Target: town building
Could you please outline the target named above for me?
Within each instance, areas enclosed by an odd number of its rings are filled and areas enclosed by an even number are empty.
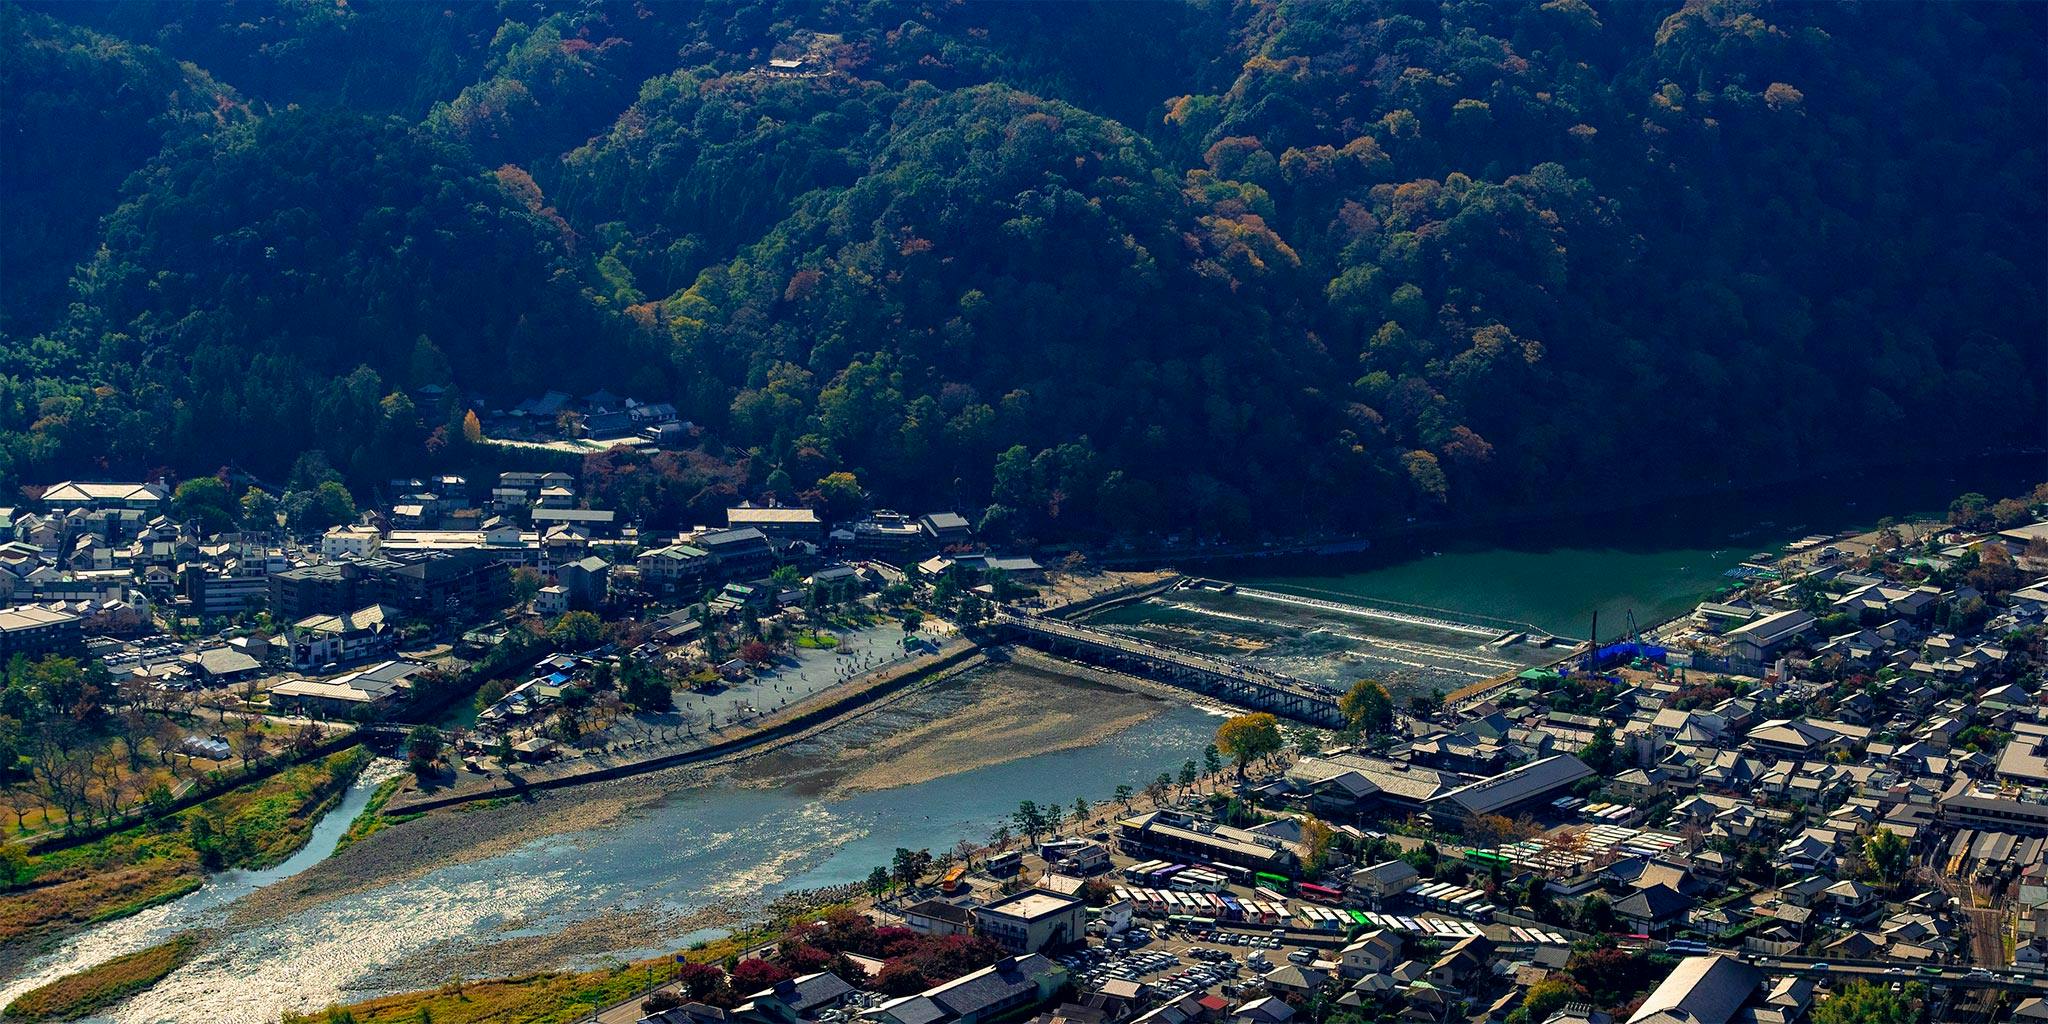
[[[18,655],[29,656],[70,651],[82,644],[82,620],[79,615],[32,605],[0,608],[0,662]]]
[[[1057,949],[1079,940],[1085,933],[1085,906],[1080,900],[1038,889],[1031,889],[975,909],[972,913],[974,931],[1014,953],[1033,953],[1050,948]]]
[[[1579,781],[1596,775],[1591,768],[1571,754],[1559,754],[1536,760],[1497,775],[1458,787],[1432,800],[1428,807],[1430,816],[1440,822],[1458,824],[1480,816],[1508,814],[1555,797]]]
[[[1753,621],[1726,634],[1730,657],[1744,665],[1761,665],[1768,658],[1812,632],[1817,627],[1817,621],[1811,613],[1800,610],[1793,610],[1773,614]]]
[[[170,494],[169,488],[162,482],[144,483],[108,483],[73,481],[64,481],[49,486],[41,496],[42,503],[55,511],[61,512],[76,509],[133,509],[146,512],[159,512],[167,502]]]
[[[271,706],[275,711],[321,718],[354,718],[382,713],[402,702],[410,690],[412,677],[425,670],[425,666],[414,662],[393,660],[384,662],[328,680],[294,679],[277,684],[270,689]]]
[[[681,590],[699,588],[709,580],[718,561],[707,550],[688,544],[677,543],[642,553],[636,561],[641,588],[657,594],[673,594]]]
[[[383,605],[370,605],[351,612],[313,615],[296,621],[288,630],[286,638],[292,664],[304,668],[358,661],[386,654],[395,648],[395,610]]]
[[[1156,810],[1122,819],[1118,822],[1119,843],[1126,851],[1166,854],[1186,854],[1197,859],[1247,868],[1251,870],[1292,876],[1299,868],[1299,854],[1284,842],[1272,836],[1216,823],[1210,819],[1168,810]]]
[[[800,540],[816,543],[824,540],[824,527],[815,510],[808,508],[742,506],[727,509],[728,529],[755,529],[772,538],[787,540]]]
[[[766,535],[758,529],[752,527],[700,533],[691,543],[695,547],[711,555],[718,573],[728,579],[746,578],[767,573],[776,563],[775,552]]]

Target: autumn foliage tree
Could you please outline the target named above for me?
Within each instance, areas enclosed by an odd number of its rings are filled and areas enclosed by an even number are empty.
[[[1285,743],[1276,718],[1271,713],[1257,712],[1231,717],[1218,727],[1215,739],[1218,749],[1236,764],[1238,777],[1244,779],[1250,762],[1279,752]]]
[[[1361,679],[1352,686],[1340,700],[1339,710],[1351,728],[1362,733],[1375,734],[1385,732],[1393,723],[1394,708],[1391,696],[1383,683],[1369,679]]]

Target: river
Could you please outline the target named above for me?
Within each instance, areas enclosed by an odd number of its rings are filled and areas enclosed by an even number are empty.
[[[782,892],[860,881],[901,847],[947,850],[960,839],[986,840],[1025,797],[1071,804],[1076,796],[1106,799],[1118,783],[1135,785],[1199,756],[1218,722],[1213,713],[1172,703],[1148,719],[1095,745],[991,765],[910,785],[834,799],[810,799],[782,791],[713,786],[685,789],[611,827],[551,836],[494,856],[458,863],[313,907],[282,920],[220,932],[204,953],[151,990],[97,1019],[130,1024],[260,1021],[421,985],[416,960],[451,960],[476,949],[642,914],[663,922],[725,904],[755,905]],[[218,876],[189,898],[89,931],[38,963],[31,976],[8,986],[5,996],[190,928],[220,926],[232,900],[324,857],[368,795],[361,784],[317,829],[313,844],[274,872]],[[652,956],[711,934],[700,929],[643,947],[593,940],[598,955],[569,958],[562,966],[591,968],[614,956]]]

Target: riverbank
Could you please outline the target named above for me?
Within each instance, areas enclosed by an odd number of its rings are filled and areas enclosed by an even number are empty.
[[[371,756],[359,745],[313,762],[292,767],[149,825],[140,825],[88,843],[27,857],[27,878],[22,886],[0,895],[0,965],[25,963],[37,948],[45,947],[86,926],[126,917],[198,890],[210,870],[265,867],[280,863],[306,843],[315,822],[336,802]]]
[[[0,1010],[0,1020],[23,1023],[73,1020],[114,1004],[153,985],[188,961],[199,949],[204,936],[187,933],[146,949],[126,954],[24,993]]]
[[[786,739],[825,725],[899,691],[957,669],[977,655],[975,644],[956,638],[943,643],[935,652],[896,662],[761,717],[745,728],[723,731],[673,744],[629,753],[596,751],[553,763],[485,775],[461,774],[446,788],[421,790],[409,784],[388,801],[388,814],[407,815],[483,801],[532,798],[537,792],[580,786],[712,762],[728,755]]]
[[[938,682],[915,698],[870,709],[861,719],[754,756],[741,758],[713,774],[752,788],[777,788],[807,796],[835,799],[927,781],[947,775],[1051,752],[1091,746],[1149,719],[1160,710],[1164,702],[1150,694],[1035,663],[1001,662],[982,663]]]

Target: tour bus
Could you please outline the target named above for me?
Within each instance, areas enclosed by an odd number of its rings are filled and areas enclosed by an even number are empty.
[[[1204,866],[1207,870],[1211,870],[1225,877],[1230,883],[1240,885],[1252,885],[1254,878],[1253,872],[1248,868],[1236,865],[1215,863]]]
[[[1302,883],[1296,888],[1304,898],[1318,902],[1334,904],[1342,902],[1342,893],[1333,888],[1311,883]]]
[[[1124,868],[1123,875],[1132,881],[1145,882],[1153,871],[1166,866],[1168,862],[1161,860],[1149,860]]]

